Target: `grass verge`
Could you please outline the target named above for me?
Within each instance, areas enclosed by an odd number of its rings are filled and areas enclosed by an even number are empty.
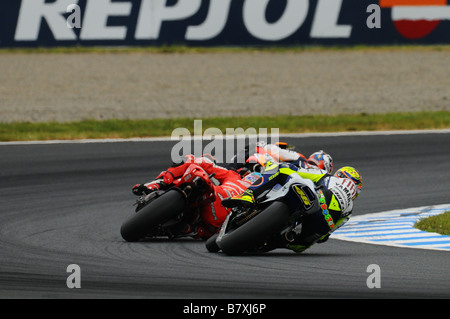
[[[415,227],[421,230],[429,232],[433,232],[438,233],[444,235],[450,235],[450,211],[445,212],[445,213],[430,217],[423,219],[417,223],[416,223]]]
[[[274,128],[279,128],[280,133],[333,132],[393,130],[430,129],[450,129],[450,111],[441,111],[438,112],[398,113],[327,116],[312,115],[308,116],[282,116],[211,118],[202,119],[202,127],[203,131],[208,128],[217,128],[226,135],[226,128],[242,128],[246,130],[250,128],[267,128],[268,133]],[[73,122],[48,122],[42,123],[22,122],[0,123],[0,141],[50,140],[55,139],[79,139],[112,138],[151,137],[170,136],[175,128],[186,128],[194,135],[194,118],[179,118],[173,119],[123,120],[118,119],[106,120],[88,120]]]

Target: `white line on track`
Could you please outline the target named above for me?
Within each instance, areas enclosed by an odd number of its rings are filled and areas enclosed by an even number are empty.
[[[398,247],[428,249],[450,251],[450,236],[427,232],[414,228],[414,225],[421,219],[431,216],[438,215],[450,210],[450,204],[444,204],[442,205],[428,206],[369,214],[352,217],[348,223],[333,233],[331,238],[348,241]]]
[[[346,132],[334,132],[312,133],[304,133],[280,134],[279,137],[290,138],[326,137],[353,136],[366,136],[389,135],[404,135],[427,134],[446,134],[450,133],[450,129],[442,129],[438,130],[407,130],[385,131],[368,131]],[[65,140],[28,141],[20,141],[0,142],[0,146],[5,145],[29,145],[62,144],[76,144],[99,143],[139,142],[144,142],[179,141],[177,137],[174,138],[170,137],[148,137],[146,138],[131,138],[91,139]],[[189,139],[195,140],[202,139],[207,140],[215,138],[220,140],[220,136],[210,136],[204,135],[202,136],[194,136]],[[255,137],[254,135],[223,135],[222,138],[230,138],[232,139],[237,137],[241,138],[246,137],[248,138]],[[265,137],[265,135],[260,135],[260,137]],[[272,137],[269,134],[268,137]]]

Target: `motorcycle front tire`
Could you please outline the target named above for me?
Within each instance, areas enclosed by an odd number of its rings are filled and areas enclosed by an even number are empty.
[[[276,201],[271,204],[265,209],[253,218],[238,228],[231,231],[231,232],[224,234],[219,243],[220,248],[226,255],[239,255],[247,251],[250,251],[259,244],[262,244],[265,239],[279,231],[285,226],[291,213],[289,207],[283,202]]]
[[[216,234],[213,235],[206,241],[205,246],[209,252],[215,253],[220,251],[220,249],[216,242],[216,240],[218,236],[217,232]]]
[[[140,210],[130,218],[123,223],[120,230],[123,239],[129,242],[135,242],[142,239],[156,227],[166,221],[177,216],[185,209],[186,201],[184,194],[179,189],[171,189],[154,200]]]

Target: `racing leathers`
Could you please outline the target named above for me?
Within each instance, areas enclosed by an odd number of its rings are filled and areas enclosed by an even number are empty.
[[[197,158],[191,155],[187,155],[182,163],[175,164],[158,175],[155,180],[149,183],[135,185],[132,190],[135,195],[147,194],[155,190],[168,188],[176,179],[180,178],[191,164],[196,164],[202,168],[208,175],[214,174],[215,183],[213,186],[214,195],[207,201],[201,204],[199,214],[202,221],[201,226],[194,229],[188,227],[192,226],[188,224],[185,233],[198,238],[208,238],[218,230],[224,221],[230,210],[221,204],[222,200],[242,193],[252,183],[243,178],[235,171],[226,169],[214,163],[210,158],[205,156]]]
[[[268,154],[273,159],[278,162],[284,162],[291,163],[301,168],[310,168],[311,166],[308,162],[307,158],[302,154],[292,150],[287,143],[267,144],[262,141],[257,143],[255,147],[247,145],[244,150],[235,155],[231,160],[229,167],[231,169],[237,170],[244,167],[251,167],[250,171],[255,171],[255,166],[251,165],[256,163],[262,166],[267,159],[265,158],[261,160],[261,155]]]
[[[308,181],[304,183],[306,184],[313,182],[319,206],[304,215],[289,239],[283,238],[277,243],[278,247],[284,247],[300,253],[316,243],[320,243],[324,242],[329,238],[330,234],[343,225],[349,220],[353,207],[353,199],[356,192],[356,186],[352,180],[344,178],[340,178],[327,174],[325,171],[317,169],[302,169],[292,164],[283,163],[268,165],[262,176],[243,193],[239,195],[224,201],[223,204],[228,207],[234,207],[237,205],[252,205],[257,197],[277,184],[284,185],[293,173]]]

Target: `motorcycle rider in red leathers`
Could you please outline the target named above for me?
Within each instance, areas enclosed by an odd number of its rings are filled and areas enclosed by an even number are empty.
[[[191,223],[198,225],[198,217],[204,222],[195,228],[190,224],[185,225],[184,234],[197,238],[207,239],[217,231],[223,223],[231,210],[221,205],[221,200],[241,194],[245,189],[251,185],[253,181],[242,178],[240,174],[233,170],[229,170],[215,164],[210,156],[206,155],[197,158],[192,155],[187,155],[182,163],[176,164],[159,174],[154,181],[144,184],[137,184],[132,188],[132,192],[138,196],[145,195],[157,190],[170,186],[172,182],[182,176],[188,167],[192,164],[196,164],[202,168],[208,175],[214,174],[214,178],[221,184],[213,186],[214,190],[214,196],[208,201],[201,205],[199,213]]]

